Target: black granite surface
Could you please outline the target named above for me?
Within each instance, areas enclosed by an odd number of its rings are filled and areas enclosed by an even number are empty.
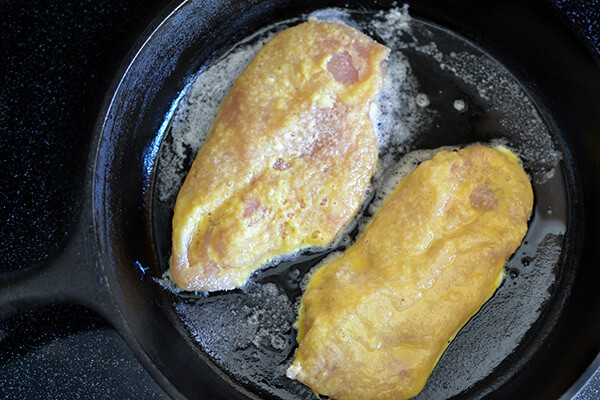
[[[581,36],[582,42],[587,44],[591,51],[595,53],[597,57],[600,51],[600,0],[554,0],[553,3],[556,9],[563,14],[564,21],[568,24]]]
[[[0,4],[0,165],[1,202],[0,247],[3,253],[0,259],[0,271],[19,269],[41,262],[54,254],[64,243],[72,228],[77,214],[80,188],[87,156],[90,137],[105,94],[120,64],[139,36],[153,19],[170,2],[163,0],[106,0],[72,1],[2,0]]]
[[[105,95],[122,61],[149,24],[169,2],[164,0],[77,0],[69,1],[1,0],[0,8],[0,272],[34,267],[54,257],[65,244],[76,223],[90,138]],[[116,332],[100,317],[81,307],[63,305],[34,310],[0,323],[0,399],[93,399],[97,398],[140,399],[163,398],[162,391],[142,367]]]
[[[82,307],[63,305],[38,309],[24,313],[0,325],[0,398],[5,399],[164,399],[168,398],[140,364],[114,329],[107,326],[103,319]]]
[[[0,0],[0,272],[33,267],[51,259],[62,249],[76,221],[90,137],[105,94],[121,62],[150,22],[169,2],[164,0],[72,0],[66,1]],[[143,399],[166,398],[113,329],[99,316],[81,307],[62,305],[33,310],[0,323],[0,399],[90,399],[94,398]],[[600,50],[600,0],[554,0],[556,9],[593,52]]]

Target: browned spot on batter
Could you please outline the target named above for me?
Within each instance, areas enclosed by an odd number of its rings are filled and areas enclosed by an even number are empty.
[[[315,42],[317,48],[323,49],[324,51],[327,50],[333,52],[334,50],[340,46],[340,42],[338,39],[330,38],[322,38],[324,39],[320,39]],[[317,61],[320,55],[315,55]]]
[[[336,53],[332,56],[327,65],[327,69],[336,81],[347,84],[358,82],[359,76],[358,70],[353,63],[351,55],[346,51]]]
[[[291,163],[285,161],[278,157],[273,165],[273,169],[280,171],[286,170],[287,169],[291,167]]]
[[[212,236],[211,244],[213,249],[216,253],[221,258],[225,256],[228,244],[229,243],[227,235],[222,231],[216,231]]]
[[[206,270],[206,274],[209,280],[210,279],[214,279],[218,278],[218,273],[221,269],[221,267],[216,263],[212,260],[210,260],[210,259],[206,261],[204,265]]]
[[[252,215],[260,205],[258,201],[256,199],[252,198],[248,200],[247,199],[245,207],[242,213],[242,218],[246,218]]]
[[[391,371],[395,371],[395,375],[399,377],[401,379],[405,379],[410,377],[411,375],[411,371],[406,367],[405,363],[401,360],[393,360],[390,364],[390,369]]]
[[[337,102],[330,108],[318,107],[315,111],[313,117],[314,124],[318,131],[316,139],[313,143],[312,147],[304,156],[307,161],[313,163],[317,160],[331,159],[333,155],[332,151],[343,152],[347,150],[341,146],[348,141],[346,126],[346,119],[349,111],[347,105]]]
[[[221,266],[209,257],[208,250],[211,244],[214,234],[215,226],[211,225],[207,232],[207,234],[201,237],[194,236],[191,246],[190,253],[190,260],[194,262],[201,262],[206,270],[207,279],[215,279],[218,277],[218,273],[221,269]]]
[[[242,100],[240,94],[235,93],[227,99],[223,104],[223,108],[222,112],[226,115],[233,117],[229,119],[224,119],[223,123],[224,122],[229,124],[234,124],[237,119],[237,116],[240,114],[240,109]],[[233,118],[234,115],[236,118]]]
[[[351,52],[352,62],[357,72],[357,81],[362,81],[366,75],[367,77],[371,72],[371,66],[369,63],[369,55],[371,47],[365,44],[359,42],[355,42],[352,47],[354,51]],[[385,67],[383,70],[385,71]]]
[[[485,211],[489,211],[497,207],[498,201],[492,189],[486,184],[479,184],[471,193],[470,197],[471,205],[476,209]]]

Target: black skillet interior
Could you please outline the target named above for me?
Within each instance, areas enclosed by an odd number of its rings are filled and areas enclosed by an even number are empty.
[[[597,118],[600,107],[600,73],[591,58],[546,6],[532,2],[505,2],[494,4],[464,1],[454,3],[425,1],[410,3],[410,15],[460,34],[475,46],[429,24],[440,47],[457,52],[484,52],[504,66],[509,77],[536,107],[554,149],[562,156],[551,179],[537,177],[547,172],[543,151],[527,152],[528,145],[537,146],[519,136],[511,137],[510,124],[500,120],[520,117],[491,106],[483,95],[439,67],[424,52],[404,49],[421,92],[428,94],[433,108],[439,111],[432,124],[409,144],[408,149],[429,148],[509,137],[509,144],[524,151],[524,163],[533,178],[537,202],[527,243],[509,262],[509,276],[495,297],[460,334],[441,361],[421,398],[555,398],[562,394],[588,365],[600,348],[599,300],[594,296],[598,273],[594,267],[599,217],[595,188],[599,182]],[[283,367],[290,359],[295,345],[292,324],[302,274],[322,256],[318,254],[304,255],[297,263],[286,263],[259,273],[245,290],[209,295],[174,294],[157,283],[168,264],[169,222],[173,198],[158,199],[155,182],[161,170],[160,156],[172,141],[169,121],[196,74],[243,38],[268,25],[305,15],[314,10],[336,6],[352,10],[373,11],[393,7],[387,2],[212,1],[203,3],[185,2],[171,11],[143,44],[119,83],[102,128],[96,171],[94,199],[101,257],[115,302],[129,329],[123,334],[131,336],[169,393],[192,398],[313,398],[309,390],[283,377]],[[465,98],[470,107],[466,113],[456,113],[451,101]],[[514,111],[519,96],[498,96],[513,101],[505,106]],[[183,163],[188,166],[194,154],[187,153]],[[184,169],[175,171],[178,180],[186,174]]]

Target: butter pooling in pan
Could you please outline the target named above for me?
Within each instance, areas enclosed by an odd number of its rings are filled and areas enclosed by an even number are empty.
[[[304,248],[329,244],[358,211],[377,163],[378,145],[369,113],[371,105],[382,86],[388,49],[353,28],[337,23],[310,21],[281,32],[263,47],[236,81],[220,108],[206,141],[200,149],[177,198],[173,219],[171,275],[176,284],[185,290],[217,291],[241,287],[256,269],[275,258]]]

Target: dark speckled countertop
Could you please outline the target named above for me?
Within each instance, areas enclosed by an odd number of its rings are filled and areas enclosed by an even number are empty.
[[[165,0],[80,0],[47,2],[35,0],[0,0],[0,273],[35,265],[55,255],[70,235],[78,214],[80,192],[90,139],[104,96],[120,64],[141,33],[169,2]],[[117,333],[99,316],[79,306],[54,305],[24,313],[0,323],[0,398],[12,399],[111,398],[159,399],[166,396],[139,363]],[[600,0],[555,0],[553,5],[600,61]],[[600,399],[600,378],[596,377],[596,385],[577,396],[581,399]]]
[[[72,231],[78,212],[81,186],[92,132],[106,92],[124,58],[151,21],[170,2],[163,0],[78,0],[72,1],[0,0],[0,254],[0,271],[4,272],[35,265],[54,256],[62,247]],[[0,324],[0,399],[132,398],[143,399],[166,398],[158,386],[139,363],[116,332],[99,316],[79,306],[57,305],[24,313]]]

